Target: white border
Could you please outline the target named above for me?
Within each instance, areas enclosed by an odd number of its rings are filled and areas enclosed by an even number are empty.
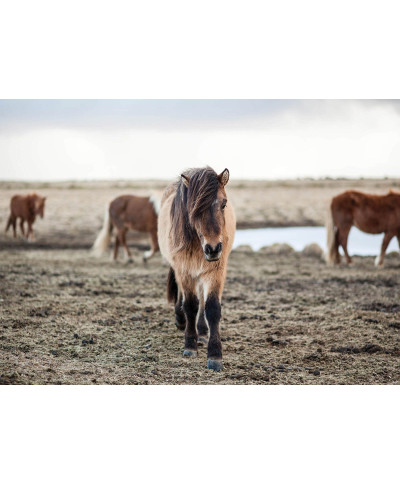
[[[21,386],[1,392],[2,430],[0,441],[2,464],[2,482],[8,484],[45,484],[176,483],[188,481],[194,485],[202,483],[297,483],[314,484],[393,483],[398,471],[398,446],[399,420],[392,420],[398,413],[398,387],[356,387],[236,386],[220,387],[206,386],[144,387],[124,386],[40,387],[30,388]]]
[[[224,0],[204,0],[201,5],[181,0],[149,0],[145,2],[116,0],[112,3],[89,0],[72,0],[65,2],[19,0],[2,6],[2,27],[0,31],[0,44],[2,52],[1,97],[14,98],[275,98],[337,99],[399,98],[398,27],[398,2],[383,0],[379,3],[349,0],[337,0],[334,4],[315,0],[288,0],[280,2],[249,0],[246,4]]]

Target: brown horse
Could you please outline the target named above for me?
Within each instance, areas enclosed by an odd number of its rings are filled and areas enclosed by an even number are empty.
[[[222,369],[222,350],[219,326],[221,315],[221,297],[226,277],[228,257],[233,245],[236,224],[233,206],[228,202],[225,187],[229,179],[229,172],[226,168],[219,176],[213,169],[208,167],[203,169],[191,169],[182,174],[179,181],[169,186],[164,193],[159,216],[159,243],[161,252],[170,265],[167,287],[168,300],[175,305],[176,324],[179,329],[185,329],[185,343],[184,356],[197,356],[198,343],[203,344],[208,343],[208,368],[218,371]],[[208,341],[208,327],[211,335]]]
[[[330,212],[328,217],[327,228],[328,251],[327,258],[328,263],[333,264],[339,264],[341,260],[338,247],[342,245],[347,263],[351,264],[352,260],[347,251],[347,242],[350,229],[354,225],[360,230],[367,233],[374,234],[384,233],[384,236],[380,252],[375,261],[375,266],[382,266],[386,250],[392,238],[396,236],[400,244],[400,194],[392,191],[385,195],[371,195],[356,191],[347,191],[331,199]]]
[[[114,247],[114,253],[113,257],[116,261],[118,254],[119,245],[123,245],[128,261],[132,261],[130,252],[126,242],[126,234],[129,229],[135,230],[141,232],[149,233],[151,238],[151,249],[145,252],[143,258],[145,262],[153,256],[159,249],[157,235],[157,220],[159,209],[159,199],[154,195],[150,197],[142,197],[130,195],[126,195],[115,198],[107,207],[103,226],[92,248],[94,255],[99,257],[106,251],[110,243],[113,226],[117,231]]]
[[[35,193],[23,196],[17,194],[11,198],[10,207],[10,214],[6,228],[6,233],[12,225],[14,238],[17,236],[16,229],[17,219],[20,218],[20,228],[23,236],[29,240],[34,241],[34,232],[32,226],[38,214],[42,219],[44,216],[44,210],[46,197],[42,197]],[[25,235],[24,222],[26,221],[28,225],[28,230]]]

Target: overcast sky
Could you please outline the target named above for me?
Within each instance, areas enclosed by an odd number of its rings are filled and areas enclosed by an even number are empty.
[[[400,177],[400,107],[397,101],[346,101],[266,100],[0,100],[0,180],[43,180],[173,178],[185,168],[209,164],[218,171],[228,167],[233,178],[269,179],[307,177]]]

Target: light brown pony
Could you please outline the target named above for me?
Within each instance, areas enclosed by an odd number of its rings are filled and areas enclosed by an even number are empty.
[[[129,229],[150,234],[151,242],[151,249],[143,254],[143,259],[145,262],[153,256],[159,249],[157,235],[157,220],[159,209],[159,199],[154,195],[150,197],[142,197],[130,195],[126,195],[115,198],[109,205],[106,210],[103,226],[97,237],[92,249],[94,255],[99,257],[106,251],[110,243],[112,231],[115,226],[117,233],[114,245],[114,252],[113,257],[116,261],[118,254],[118,250],[121,244],[124,248],[128,261],[132,261],[130,252],[126,242],[126,234]]]
[[[385,195],[373,195],[355,191],[346,191],[332,199],[327,224],[327,234],[328,248],[327,261],[331,264],[339,264],[341,260],[339,252],[339,245],[343,248],[347,264],[351,264],[352,260],[347,251],[347,242],[350,229],[354,225],[360,230],[367,233],[374,234],[384,233],[384,236],[380,252],[375,261],[375,266],[382,266],[386,250],[392,238],[396,236],[400,244],[400,194],[392,191]]]
[[[167,287],[168,300],[175,305],[176,324],[179,329],[185,329],[185,341],[184,356],[197,356],[198,344],[208,344],[208,368],[217,371],[222,370],[222,350],[219,326],[221,315],[221,297],[226,277],[228,257],[233,245],[236,223],[232,204],[228,202],[225,187],[229,179],[229,172],[226,168],[219,176],[213,169],[208,167],[203,169],[191,169],[182,174],[179,181],[169,186],[164,193],[159,216],[159,244],[161,252],[170,265]],[[208,341],[208,327],[210,331],[210,336]]]
[[[42,219],[44,216],[44,210],[46,197],[42,197],[35,193],[23,196],[17,194],[11,198],[10,207],[10,214],[6,228],[6,233],[11,225],[13,228],[13,235],[15,239],[17,235],[16,230],[17,219],[20,218],[20,228],[23,236],[31,241],[35,241],[33,227],[32,227],[37,215],[39,215]],[[24,222],[26,221],[28,225],[28,229],[25,235]]]

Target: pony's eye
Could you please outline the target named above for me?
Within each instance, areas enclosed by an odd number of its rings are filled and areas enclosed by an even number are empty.
[[[227,203],[225,202],[223,202],[221,208],[221,210],[224,210],[226,206]]]

